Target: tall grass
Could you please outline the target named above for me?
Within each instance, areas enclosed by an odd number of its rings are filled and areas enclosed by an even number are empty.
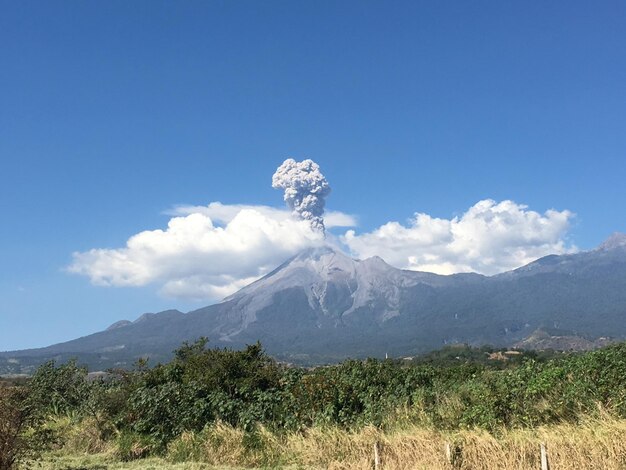
[[[541,442],[546,444],[552,469],[597,468],[626,469],[626,343],[579,355],[569,355],[546,362],[527,360],[504,370],[471,363],[446,366],[418,365],[414,367],[388,361],[347,361],[339,365],[311,370],[278,367],[256,344],[243,351],[207,350],[203,341],[180,348],[176,361],[150,369],[126,373],[110,382],[88,384],[74,364],[43,367],[29,384],[39,408],[54,422],[62,418],[69,425],[63,434],[68,455],[99,453],[112,462],[164,457],[173,464],[193,462],[211,466],[358,469],[372,468],[375,442],[381,453],[383,469],[523,469],[539,467]]]
[[[369,426],[353,432],[334,427],[309,429],[304,432],[278,435],[261,428],[252,434],[221,424],[212,426],[201,433],[185,433],[169,445],[167,457],[174,462],[193,461],[219,465],[251,467],[282,466],[352,470],[373,468],[373,444],[378,441],[383,469],[439,469],[506,470],[540,468],[540,445],[545,442],[551,469],[626,469],[626,420],[606,416],[601,419],[587,419],[575,424],[561,424],[531,429],[503,430],[493,434],[483,430],[469,430],[445,432],[413,426],[386,432]],[[448,457],[445,446],[450,448]]]

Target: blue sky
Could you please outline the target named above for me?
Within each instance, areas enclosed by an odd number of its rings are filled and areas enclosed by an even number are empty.
[[[66,272],[76,253],[124,247],[129,237],[146,230],[166,229],[174,205],[205,206],[212,202],[283,207],[282,194],[271,187],[271,176],[286,157],[314,159],[333,188],[326,208],[355,216],[358,241],[349,247],[354,255],[393,252],[372,242],[381,226],[393,221],[410,228],[415,212],[447,220],[464,215],[481,200],[510,201],[528,206],[520,220],[527,221],[527,210],[540,215],[536,226],[551,222],[547,209],[564,214],[543,246],[569,250],[593,248],[614,231],[626,231],[626,131],[626,3],[618,1],[596,2],[372,2],[368,1],[316,2],[0,1],[0,201],[4,218],[0,235],[0,350],[42,346],[97,331],[120,319],[172,307],[187,311],[210,301],[163,294],[164,278],[128,285],[94,286],[92,271],[83,276]],[[439,255],[438,261],[476,268],[468,261]],[[336,227],[330,233],[341,241],[347,229]]]

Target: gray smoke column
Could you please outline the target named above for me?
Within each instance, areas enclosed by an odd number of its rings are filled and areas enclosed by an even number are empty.
[[[325,204],[325,200],[331,189],[326,179],[319,170],[319,165],[309,159],[299,162],[289,158],[277,169],[272,178],[272,188],[284,189],[284,200],[291,209],[301,218],[309,221],[313,229],[325,232],[323,216]]]

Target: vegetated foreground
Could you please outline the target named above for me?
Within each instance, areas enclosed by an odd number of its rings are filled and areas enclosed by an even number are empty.
[[[32,458],[47,445],[43,468],[209,468],[209,466],[323,468],[373,468],[376,446],[381,468],[458,468],[487,469],[540,468],[540,443],[545,443],[551,468],[626,468],[626,343],[583,354],[552,354],[550,358],[527,352],[492,351],[488,349],[452,348],[412,361],[347,361],[342,364],[308,370],[280,365],[267,356],[258,344],[239,351],[206,348],[205,340],[178,348],[172,362],[152,368],[141,362],[133,372],[117,371],[95,380],[86,380],[86,372],[72,363],[43,365],[26,384],[10,384],[0,389],[0,470]]]

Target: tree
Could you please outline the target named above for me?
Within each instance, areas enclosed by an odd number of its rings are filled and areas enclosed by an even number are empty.
[[[90,410],[85,410],[91,395],[91,387],[87,380],[87,369],[77,366],[75,359],[64,364],[58,365],[53,360],[45,363],[39,367],[29,383],[30,399],[43,412],[53,415],[63,415],[80,414]]]
[[[44,416],[31,399],[29,391],[25,386],[11,386],[9,387],[0,387],[0,470],[9,470],[14,468],[18,462],[35,457],[51,442],[52,434],[43,428]]]

